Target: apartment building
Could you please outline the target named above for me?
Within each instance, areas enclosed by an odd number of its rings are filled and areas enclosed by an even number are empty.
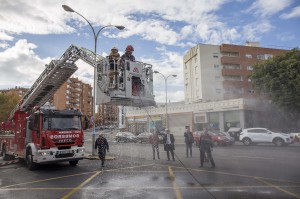
[[[96,124],[100,126],[113,126],[117,125],[118,121],[119,113],[119,107],[116,105],[112,105],[104,104],[98,106],[98,112],[96,118]]]
[[[86,116],[90,117],[92,114],[92,104],[93,100],[92,95],[92,89],[91,85],[83,83],[82,81],[77,78],[73,78],[71,77],[61,86],[53,96],[51,100],[50,100],[55,108],[59,109],[72,108],[79,109],[82,113],[85,117]]]
[[[274,56],[279,55],[286,51],[281,49],[261,48],[257,42],[247,42],[245,46],[228,44],[216,45],[199,44],[188,51],[184,56],[184,66],[185,102],[188,103],[214,101],[241,98],[251,98],[253,99],[265,96],[259,96],[254,90],[249,76],[253,69],[253,65],[262,60],[265,60]]]

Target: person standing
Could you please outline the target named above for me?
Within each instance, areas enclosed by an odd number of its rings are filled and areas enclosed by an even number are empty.
[[[109,56],[108,55],[109,63],[109,79],[111,84],[115,83],[115,85],[117,80],[118,74],[118,62],[120,58],[120,54],[118,53],[118,49],[115,47],[114,46],[111,50],[111,52]]]
[[[96,139],[95,144],[95,149],[99,148],[98,149],[98,154],[99,158],[101,161],[101,166],[104,167],[105,158],[106,154],[106,151],[109,152],[109,145],[106,138],[104,138],[102,134],[99,134],[99,137]]]
[[[207,155],[207,157],[211,163],[211,168],[213,168],[215,167],[215,163],[212,156],[211,152],[213,147],[212,139],[208,132],[208,131],[205,127],[203,133],[200,137],[199,147],[200,153],[200,163],[201,163],[200,167],[203,167],[203,165],[205,157],[205,152]]]
[[[167,153],[167,157],[169,162],[170,160],[170,152],[171,154],[174,162],[175,160],[174,153],[175,147],[174,142],[175,144],[175,139],[173,134],[171,134],[169,129],[165,129],[166,133],[164,136],[163,141],[164,145],[164,149]]]
[[[190,154],[190,157],[192,157],[192,148],[194,141],[193,135],[191,131],[190,132],[190,128],[191,127],[187,126],[186,125],[184,135],[185,139],[186,149],[186,157],[188,158]]]
[[[125,52],[121,57],[122,60],[126,60],[135,61],[135,58],[132,54],[134,50],[133,46],[132,45],[128,45],[125,50]]]
[[[160,159],[159,152],[159,139],[158,134],[153,130],[155,129],[152,129],[149,131],[153,134],[151,135],[149,141],[151,145],[152,143],[153,159],[154,161],[155,159],[155,150],[157,153],[157,158]]]

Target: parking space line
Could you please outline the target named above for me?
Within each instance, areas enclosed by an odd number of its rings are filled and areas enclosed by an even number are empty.
[[[100,171],[97,172],[93,175],[78,186],[72,189],[73,190],[69,192],[69,193],[62,197],[62,199],[67,199],[72,195],[86,184],[96,177],[98,175],[102,172]]]
[[[243,158],[256,159],[262,159],[273,160],[274,158],[263,157],[259,157],[258,155],[258,157],[244,156],[233,156],[231,157],[239,158]]]
[[[239,186],[205,186],[205,189],[234,189],[261,188],[274,188],[274,185],[247,185],[243,186],[241,185]],[[53,188],[37,187],[33,187],[29,188],[27,187],[25,188],[12,188],[0,189],[0,193],[2,191],[13,191],[32,190],[70,190],[75,188]],[[164,189],[174,189],[174,187],[164,187],[162,186],[158,187],[154,187],[146,186],[144,187],[140,186],[136,186],[130,187],[132,186],[124,187],[120,187],[114,186],[113,189],[151,189],[155,190]],[[82,187],[77,189],[79,190],[109,190],[113,188],[111,187],[97,187],[89,188],[91,187],[86,188]],[[179,188],[182,189],[204,189],[204,187],[202,186],[183,186]],[[288,188],[300,188],[300,185],[283,185],[279,187]]]
[[[279,182],[284,182],[300,184],[300,182],[291,181],[289,180],[285,180],[270,178],[258,176],[254,176],[242,174],[230,173],[231,172],[214,171],[211,170],[201,169],[187,168],[179,166],[171,166],[174,168],[187,169],[191,171],[205,172],[210,173],[214,173],[218,174],[229,175],[241,177],[250,178],[259,178],[267,180],[271,180]],[[169,165],[165,165],[163,166],[167,166]],[[159,164],[162,165],[164,164]],[[176,172],[175,170],[174,172]]]
[[[90,172],[75,174],[71,175],[63,176],[52,178],[51,178],[40,180],[33,181],[21,183],[11,185],[0,187],[0,190],[6,188],[12,187],[15,186],[24,185],[36,183],[41,182],[49,181],[59,179],[71,177],[82,175],[90,174],[91,173],[95,173],[95,171],[91,172]]]
[[[268,185],[274,188],[287,194],[297,198],[298,199],[300,199],[300,195],[299,197],[298,195],[284,189],[271,183],[264,180],[258,177],[256,178],[255,179]]]
[[[175,192],[176,196],[177,199],[182,199],[182,197],[179,187],[176,182],[175,179],[175,177],[171,166],[168,166],[169,175],[172,181],[172,185]]]

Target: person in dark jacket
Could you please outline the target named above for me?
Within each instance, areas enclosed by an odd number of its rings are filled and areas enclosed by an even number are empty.
[[[192,146],[194,142],[194,140],[192,132],[190,130],[189,126],[186,126],[184,134],[186,147],[186,155],[188,159],[190,153],[190,157],[192,157]]]
[[[208,132],[209,131],[205,128],[204,127],[204,132],[200,137],[199,147],[200,153],[200,163],[201,163],[200,167],[203,167],[203,165],[205,157],[205,152],[207,155],[207,157],[211,163],[212,166],[210,167],[214,168],[215,167],[215,163],[212,156],[211,152],[213,147],[212,139]]]
[[[106,154],[106,151],[109,152],[109,145],[106,138],[105,139],[101,133],[99,136],[100,137],[96,139],[95,144],[95,149],[99,148],[98,149],[98,154],[99,158],[101,161],[101,166],[104,167],[105,158]]]
[[[132,45],[128,45],[125,50],[125,52],[121,57],[122,60],[126,60],[135,61],[135,58],[132,54],[134,50],[133,46]]]
[[[164,136],[163,141],[164,145],[164,149],[167,153],[167,157],[169,162],[170,160],[170,152],[171,154],[174,162],[175,160],[174,153],[175,147],[174,142],[175,144],[175,139],[173,134],[170,134],[170,133],[169,129],[165,129],[166,133]]]

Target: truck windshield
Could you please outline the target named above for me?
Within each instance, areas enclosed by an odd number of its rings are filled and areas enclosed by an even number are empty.
[[[43,118],[43,129],[46,130],[80,130],[81,128],[81,123],[80,116],[56,116],[50,117],[48,116]]]

